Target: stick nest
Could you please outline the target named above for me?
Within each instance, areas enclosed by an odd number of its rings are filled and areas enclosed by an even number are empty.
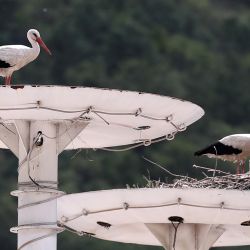
[[[180,189],[189,188],[194,188],[215,189],[223,189],[230,190],[234,189],[241,190],[250,190],[250,176],[249,174],[241,175],[237,175],[231,174],[229,175],[217,176],[211,177],[207,177],[199,180],[194,178],[192,178],[185,176],[174,179],[173,183],[167,183],[155,180],[151,180],[145,177],[143,178],[145,178],[147,182],[146,187],[149,188],[182,188]]]
[[[215,168],[214,169],[195,165],[192,166],[200,170],[201,170],[205,178],[201,179],[192,178],[187,176],[179,175],[175,174],[171,172],[167,169],[160,165],[144,157],[145,160],[158,167],[165,171],[169,175],[173,178],[174,176],[174,180],[169,183],[163,182],[159,180],[151,180],[151,178],[144,177],[146,181],[146,188],[182,188],[180,189],[188,188],[192,188],[215,189],[220,189],[233,190],[231,189],[240,190],[250,190],[250,173],[240,174],[233,174],[222,171]],[[203,172],[207,172],[212,173],[212,176],[209,176]]]

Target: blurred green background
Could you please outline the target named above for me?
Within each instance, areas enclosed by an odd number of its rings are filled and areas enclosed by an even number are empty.
[[[18,84],[50,84],[91,86],[143,91],[173,96],[195,102],[205,109],[206,115],[186,131],[177,135],[175,140],[120,153],[86,150],[74,156],[75,152],[68,152],[61,154],[59,162],[59,173],[60,189],[68,193],[102,189],[121,188],[135,184],[146,185],[142,176],[150,174],[152,178],[168,181],[170,177],[141,158],[145,156],[166,167],[173,172],[196,177],[201,173],[192,167],[193,163],[213,167],[215,162],[211,160],[194,158],[192,152],[231,133],[248,133],[250,117],[249,95],[250,91],[250,0],[89,0],[38,0],[0,0],[0,45],[13,44],[28,44],[26,33],[29,28],[37,28],[53,54],[52,58],[42,51],[38,59],[14,74],[13,83]],[[9,196],[10,191],[16,189],[17,175],[17,159],[8,151],[0,150],[0,238],[2,250],[16,249],[16,235],[10,233],[9,228],[17,224],[16,208],[17,204],[16,198]],[[113,249],[121,250],[160,249],[159,247],[152,247],[109,242],[77,236],[67,232],[59,235],[58,250],[74,249],[108,250]],[[246,250],[250,247],[239,247],[226,250]],[[229,167],[220,161],[218,168]],[[230,172],[235,170],[230,164]]]

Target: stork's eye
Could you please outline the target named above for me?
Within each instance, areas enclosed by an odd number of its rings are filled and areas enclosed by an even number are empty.
[[[33,35],[37,38],[38,37],[36,33],[33,33]]]

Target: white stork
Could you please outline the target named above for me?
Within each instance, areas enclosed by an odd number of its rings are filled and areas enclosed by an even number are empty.
[[[47,53],[51,55],[50,51],[45,44],[40,36],[40,34],[37,30],[33,29],[30,29],[27,33],[27,37],[32,47],[28,47],[23,45],[12,45],[0,46],[0,76],[1,76],[5,78],[5,84],[9,86],[11,82],[11,78],[14,71],[18,70],[27,64],[36,59],[40,52],[40,46],[44,48]]]
[[[234,134],[225,137],[207,147],[196,152],[193,154],[196,156],[206,155],[211,158],[216,158],[221,159],[227,161],[231,161],[235,163],[239,164],[237,168],[237,173],[244,173],[245,169],[245,163],[246,159],[250,156],[250,134]]]

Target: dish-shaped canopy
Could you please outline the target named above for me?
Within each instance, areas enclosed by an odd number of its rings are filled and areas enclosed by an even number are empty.
[[[205,189],[144,188],[146,189],[122,189],[90,192],[66,195],[58,199],[58,221],[63,225],[78,232],[84,232],[98,238],[108,240],[129,243],[152,245],[162,245],[158,239],[152,234],[150,229],[157,225],[161,228],[165,230],[164,235],[168,235],[167,231],[172,226],[169,218],[182,218],[184,223],[179,227],[183,232],[182,237],[185,237],[185,233],[190,225],[208,225],[211,230],[213,225],[221,227],[222,232],[219,237],[215,239],[213,246],[231,246],[250,245],[250,191]],[[189,235],[188,241],[192,240]]]
[[[26,86],[0,87],[0,115],[2,124],[10,126],[17,120],[26,120],[30,121],[39,120],[50,121],[62,124],[80,122],[87,124],[80,134],[68,145],[66,149],[93,148],[109,147],[139,143],[150,144],[150,141],[158,138],[167,136],[170,140],[176,132],[183,131],[188,126],[202,117],[204,113],[202,108],[190,102],[170,97],[138,92],[82,87],[48,86]],[[0,147],[6,148],[3,142],[0,141]]]

